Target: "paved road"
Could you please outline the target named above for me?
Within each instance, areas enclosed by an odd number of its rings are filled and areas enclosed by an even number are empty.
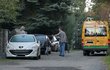
[[[7,61],[1,62],[0,63],[0,70],[107,70],[105,65],[103,63],[102,58],[104,57],[103,55],[99,56],[95,55],[97,56],[84,56],[82,55],[82,51],[75,51],[68,54],[67,52],[66,55],[67,56],[63,57],[58,56],[59,54],[55,52],[54,52],[50,55],[49,56],[45,55],[42,55],[41,59],[40,60],[24,59],[15,59]]]

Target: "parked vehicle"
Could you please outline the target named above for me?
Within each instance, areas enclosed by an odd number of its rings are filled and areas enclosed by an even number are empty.
[[[58,51],[59,49],[60,44],[59,46],[59,40],[54,36],[50,36],[51,41],[52,51]]]
[[[31,34],[19,34],[12,36],[8,43],[7,44],[6,49],[5,47],[6,55],[7,59],[9,57],[33,57],[39,59],[40,59],[40,55],[41,57],[40,52],[40,44],[37,40],[35,36]]]
[[[83,53],[84,57],[85,55],[89,55],[91,54],[89,53],[94,54],[94,52],[102,52],[102,51],[107,53],[108,48],[110,47],[108,45],[109,41],[108,43],[109,39],[109,35],[108,22],[104,21],[97,21],[89,20],[91,21],[86,21],[83,23],[82,36],[82,41]]]
[[[47,35],[39,34],[35,34],[37,40],[38,40],[42,43],[40,44],[41,46],[41,53],[44,54],[46,53],[46,47],[48,47],[48,53],[51,54],[51,46],[50,41]]]

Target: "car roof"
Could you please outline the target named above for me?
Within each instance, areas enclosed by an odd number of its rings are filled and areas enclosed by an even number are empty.
[[[33,34],[36,36],[45,36],[45,34]]]
[[[20,36],[24,35],[29,36],[35,36],[32,34],[17,34],[13,36]]]

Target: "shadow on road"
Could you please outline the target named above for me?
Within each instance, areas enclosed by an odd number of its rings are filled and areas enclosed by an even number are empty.
[[[79,70],[81,69],[77,69],[73,67],[26,67],[29,68],[31,70]]]
[[[89,56],[106,56],[106,54],[92,54]]]
[[[14,58],[7,58],[5,59],[16,60],[39,60],[36,58],[27,58],[21,57],[18,57]]]

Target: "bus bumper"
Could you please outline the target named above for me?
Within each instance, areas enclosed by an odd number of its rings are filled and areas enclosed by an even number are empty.
[[[94,51],[107,51],[109,47],[110,46],[83,46],[83,50],[87,50]]]

